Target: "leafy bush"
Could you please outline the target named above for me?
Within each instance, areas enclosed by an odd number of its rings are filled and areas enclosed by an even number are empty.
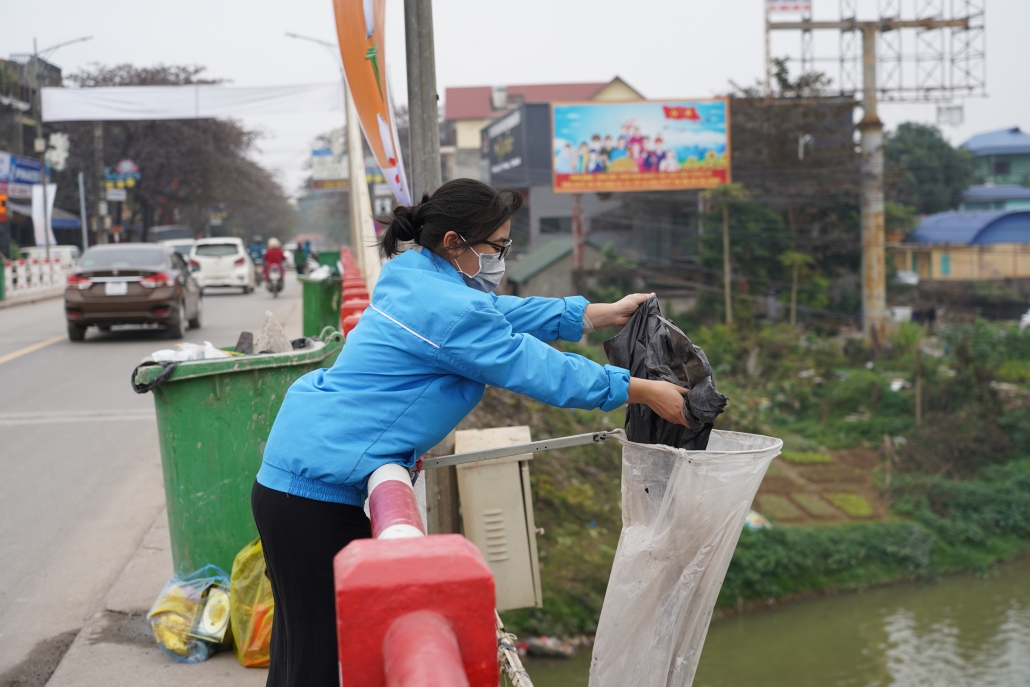
[[[743,531],[734,554],[719,596],[719,605],[733,605],[746,600],[776,598],[803,591],[824,589],[830,587],[851,587],[899,577],[916,577],[929,575],[934,538],[930,533],[915,524],[902,522],[886,523],[877,522],[822,526],[799,526]]]
[[[942,479],[925,475],[901,476],[893,482],[889,493],[895,501],[895,510],[924,524],[946,543],[952,545],[984,545],[993,536],[1010,536],[1030,538],[1030,458],[985,468],[976,480]]]
[[[785,526],[759,530],[743,530],[719,597],[719,605],[734,605],[748,600],[776,598],[804,591],[837,588],[848,589],[892,580],[931,576],[961,570],[980,569],[1030,547],[1030,458],[985,468],[974,480],[943,479],[929,476],[897,476],[889,491],[898,512],[911,518],[909,522],[874,522],[821,526]]]

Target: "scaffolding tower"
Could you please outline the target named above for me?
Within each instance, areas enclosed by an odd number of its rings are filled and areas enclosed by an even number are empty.
[[[961,108],[953,103],[960,98],[986,96],[985,35],[985,0],[875,0],[875,10],[872,0],[839,0],[837,17],[830,19],[814,18],[812,0],[766,0],[766,94],[772,95],[772,34],[775,30],[800,32],[800,52],[787,60],[800,63],[801,74],[815,71],[817,64],[837,63],[839,71],[838,86],[840,95],[857,97],[863,113],[858,126],[862,159],[861,215],[863,335],[874,347],[883,343],[887,325],[884,213],[883,125],[877,114],[878,101],[938,103],[938,119],[954,124],[961,120]],[[835,30],[839,35],[836,54],[818,55],[814,32]],[[860,20],[859,13],[875,11],[875,19]],[[790,20],[773,21],[773,15],[794,14]]]

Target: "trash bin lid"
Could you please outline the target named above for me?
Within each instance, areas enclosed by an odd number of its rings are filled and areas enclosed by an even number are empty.
[[[323,339],[310,347],[281,353],[267,354],[256,354],[209,360],[181,361],[163,383],[214,375],[235,373],[269,368],[302,365],[323,360],[339,350],[343,344],[343,335],[331,327],[326,327],[319,338]],[[163,372],[166,366],[159,364],[137,366],[133,377],[137,386],[147,385]]]

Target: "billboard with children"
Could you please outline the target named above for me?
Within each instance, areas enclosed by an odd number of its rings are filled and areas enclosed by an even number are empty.
[[[552,148],[554,192],[563,193],[651,191],[709,188],[730,181],[729,101],[724,99],[691,101],[648,101],[642,102],[553,104],[552,109],[554,138]]]

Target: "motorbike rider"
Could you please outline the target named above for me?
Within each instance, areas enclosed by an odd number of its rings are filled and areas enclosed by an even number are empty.
[[[284,261],[284,254],[281,248],[281,242],[275,237],[268,239],[267,248],[264,253],[264,277],[267,281],[270,266],[274,264],[278,266],[282,274],[285,274]]]
[[[260,263],[263,257],[265,251],[265,247],[263,237],[260,235],[255,235],[252,239],[250,244],[248,247],[248,252],[253,262]]]

